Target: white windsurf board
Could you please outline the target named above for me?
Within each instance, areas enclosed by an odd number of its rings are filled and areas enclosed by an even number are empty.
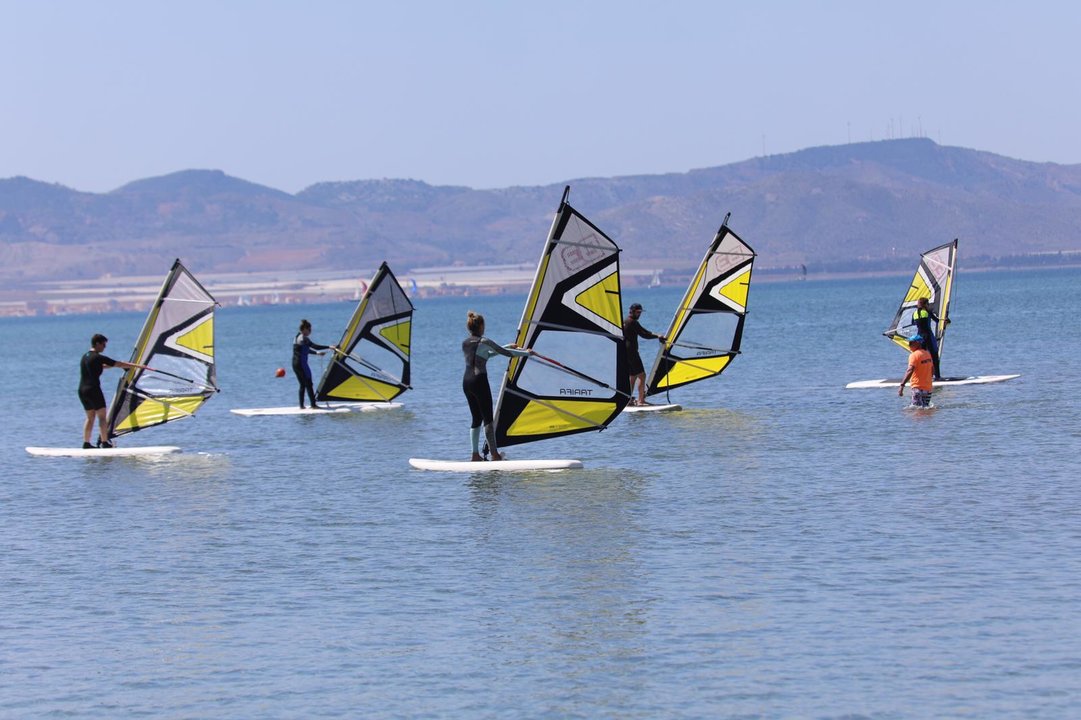
[[[258,416],[291,415],[311,415],[356,412],[373,412],[379,410],[401,408],[402,403],[354,403],[329,405],[316,408],[282,407],[235,409],[230,409],[231,413],[247,417]]]
[[[682,410],[682,406],[678,404],[648,404],[643,406],[635,405],[628,405],[624,408],[624,412],[633,413],[669,412]]]
[[[77,448],[31,447],[24,448],[30,455],[45,457],[81,457],[94,458],[147,456],[168,454],[181,451],[178,446],[142,446],[135,447],[93,448],[89,449]]]
[[[475,462],[471,461],[457,461],[410,458],[409,463],[414,469],[450,472],[531,471],[543,470],[550,471],[582,468],[583,464],[579,460],[567,459],[539,460],[511,460]]]
[[[1010,374],[1008,375],[994,375],[951,377],[933,381],[933,385],[935,389],[942,387],[983,384],[1002,382],[1020,377],[1020,374]],[[897,389],[901,382],[901,378],[894,379],[880,379],[851,382],[846,385],[846,389]]]

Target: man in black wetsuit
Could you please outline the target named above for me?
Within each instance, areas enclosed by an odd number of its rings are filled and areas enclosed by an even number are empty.
[[[647,404],[645,400],[646,391],[644,366],[639,354],[638,343],[638,338],[657,339],[663,343],[667,339],[662,335],[657,335],[646,330],[639,324],[638,320],[643,311],[642,304],[635,303],[630,306],[628,315],[623,322],[623,334],[628,356],[628,365],[630,377],[631,393],[634,395],[636,382],[638,386],[637,401],[632,398],[630,404],[643,406]]]
[[[106,402],[100,384],[100,377],[105,367],[118,367],[126,369],[135,366],[126,362],[114,360],[102,354],[109,339],[100,333],[92,336],[91,347],[82,357],[80,364],[80,379],[78,395],[86,413],[83,435],[83,449],[90,449],[94,447],[90,442],[95,419],[98,421],[99,433],[98,448],[112,448],[106,433]]]

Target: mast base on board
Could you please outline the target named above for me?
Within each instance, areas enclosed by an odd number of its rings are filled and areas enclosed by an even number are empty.
[[[518,471],[556,471],[570,469],[579,469],[583,467],[582,461],[570,459],[540,460],[512,460],[490,461],[457,461],[411,458],[408,463],[415,469],[448,472],[467,472]]]
[[[75,457],[96,458],[151,456],[162,455],[180,452],[181,448],[176,446],[141,446],[143,447],[103,448],[92,448],[88,449],[76,448],[25,447],[26,451],[32,456],[47,457]]]
[[[622,412],[631,413],[669,412],[682,410],[682,406],[678,404],[649,404],[645,405],[627,405]]]
[[[318,408],[280,407],[263,408],[231,409],[231,413],[247,417],[258,416],[285,415],[312,415],[357,412],[374,412],[380,410],[402,408],[402,403],[388,402],[390,403],[348,403],[318,406]]]
[[[932,386],[936,389],[942,387],[996,383],[1018,378],[1021,374],[1003,375],[967,376],[947,377],[941,380],[934,380]],[[901,382],[901,378],[892,379],[880,379],[851,382],[846,385],[846,389],[897,389]]]

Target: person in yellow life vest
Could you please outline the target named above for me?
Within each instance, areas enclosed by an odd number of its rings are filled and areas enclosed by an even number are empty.
[[[912,317],[912,321],[916,328],[916,334],[924,339],[923,346],[931,355],[935,380],[941,380],[940,364],[937,339],[935,329],[941,320],[928,307],[928,298],[922,297],[917,300],[917,305]],[[948,316],[945,320],[945,324],[950,324]]]
[[[903,396],[905,386],[911,378],[912,396],[912,407],[929,407],[933,388],[932,380],[933,368],[933,362],[930,352],[922,347],[922,337],[914,336],[909,339],[908,344],[910,352],[907,371],[899,386],[898,395]]]

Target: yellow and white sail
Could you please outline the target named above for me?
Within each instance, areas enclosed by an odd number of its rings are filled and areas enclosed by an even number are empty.
[[[414,308],[385,261],[377,271],[366,289],[346,327],[332,361],[325,370],[317,389],[317,399],[353,402],[388,402],[410,388],[411,324]]]
[[[755,253],[746,243],[727,227],[727,215],[689,285],[665,335],[665,340],[647,378],[647,395],[653,395],[721,374],[740,351]]]
[[[939,320],[935,328],[939,356],[941,357],[943,337],[946,328],[956,262],[958,241],[951,242],[937,247],[922,254],[915,275],[891,324],[883,334],[908,352],[908,338],[916,333],[916,326],[912,318],[919,298],[928,298],[928,308]]]
[[[623,340],[618,247],[610,238],[568,204],[569,186],[565,191],[545,245],[517,333],[517,346],[534,350],[534,356],[511,358],[500,392],[495,418],[496,438],[499,447],[605,428],[622,410],[630,397],[626,350]]]
[[[145,322],[129,362],[140,367],[128,369],[120,380],[108,417],[108,436],[112,438],[193,415],[204,402],[217,392],[214,339],[214,314],[217,302],[182,264],[176,259]]]

